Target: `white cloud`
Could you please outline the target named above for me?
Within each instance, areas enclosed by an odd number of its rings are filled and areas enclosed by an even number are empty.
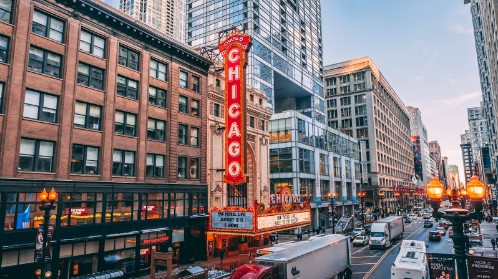
[[[440,103],[448,108],[454,108],[466,103],[477,98],[481,98],[483,93],[479,92],[469,92],[471,93],[461,94],[452,98],[445,99],[443,100],[439,100],[439,104]]]

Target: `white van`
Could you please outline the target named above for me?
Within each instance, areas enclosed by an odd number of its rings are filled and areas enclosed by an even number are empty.
[[[400,247],[400,251],[396,259],[391,268],[391,279],[429,279],[429,272],[427,259],[426,254],[426,247],[424,241],[410,240],[404,240]]]

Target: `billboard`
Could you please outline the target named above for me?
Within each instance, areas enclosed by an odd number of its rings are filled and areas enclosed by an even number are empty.
[[[486,257],[468,256],[467,261],[468,270],[469,274],[469,278],[488,279],[492,279],[496,277],[498,270],[498,259]]]
[[[224,69],[226,86],[225,87],[225,124],[226,125],[225,132],[225,169],[224,182],[231,185],[237,185],[246,183],[245,168],[245,139],[246,135],[245,126],[245,111],[246,107],[245,98],[245,71],[247,64],[247,54],[251,45],[251,39],[249,35],[240,33],[234,28],[227,36],[224,41],[219,42],[219,49],[220,53],[224,59]]]
[[[456,274],[455,261],[453,255],[449,254],[431,253],[426,253],[429,267],[430,278],[433,279],[445,278],[446,279],[456,279]]]
[[[418,136],[413,136],[411,137],[412,141],[413,152],[414,164],[414,172],[415,176],[418,180],[423,181],[423,172],[421,154],[420,137]]]

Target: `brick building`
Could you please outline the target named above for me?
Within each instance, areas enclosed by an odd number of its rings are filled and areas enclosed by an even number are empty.
[[[206,258],[205,241],[207,194],[206,180],[207,124],[207,79],[210,62],[188,47],[171,40],[127,16],[100,3],[89,0],[5,0],[0,5],[0,216],[3,226],[0,230],[0,277],[5,278],[30,278],[38,265],[34,263],[36,227],[43,222],[43,213],[38,208],[37,194],[44,188],[53,188],[60,193],[50,220],[55,227],[52,243],[52,270],[59,279],[115,268],[135,273],[148,266],[151,242],[161,251],[171,246],[174,251],[174,262],[179,263]]]

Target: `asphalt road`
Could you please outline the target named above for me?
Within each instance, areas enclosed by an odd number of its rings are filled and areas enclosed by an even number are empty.
[[[399,251],[400,240],[398,240],[389,248],[385,250],[370,250],[368,246],[358,247],[353,247],[351,254],[352,261],[353,279],[390,279],[390,269]],[[429,231],[435,228],[424,228],[422,219],[420,218],[413,222],[405,225],[405,231],[402,239],[420,240],[424,241],[428,244],[427,253],[452,253],[452,249],[453,245],[452,241],[447,235],[443,236],[441,241],[428,241],[428,235]]]

